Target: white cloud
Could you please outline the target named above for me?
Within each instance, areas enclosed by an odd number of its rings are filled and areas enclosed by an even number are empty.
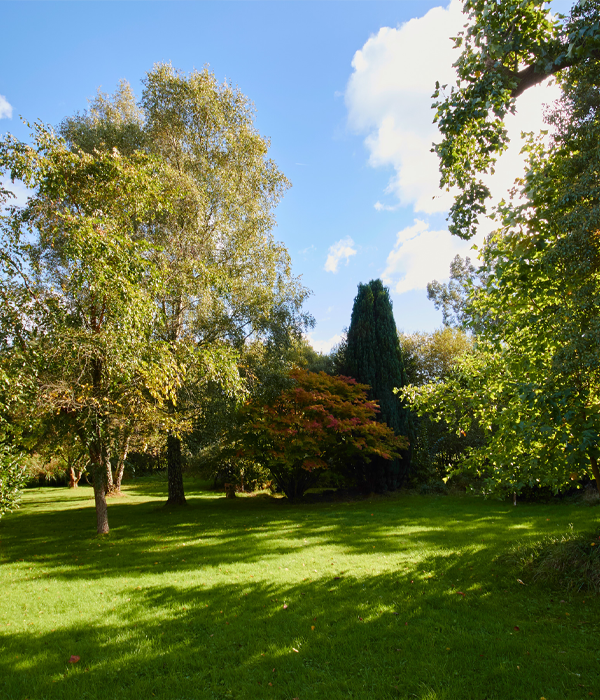
[[[452,193],[439,191],[438,157],[430,151],[432,143],[440,140],[439,132],[432,122],[434,114],[431,105],[435,82],[451,85],[456,80],[453,65],[459,55],[449,37],[455,36],[466,22],[462,12],[462,0],[452,0],[448,6],[433,8],[422,17],[411,20],[396,28],[385,27],[369,39],[355,55],[352,64],[354,71],[349,80],[346,92],[350,128],[367,135],[365,142],[370,154],[369,162],[373,167],[390,166],[396,171],[390,180],[386,193],[403,206],[412,205],[415,211],[426,214],[447,211],[452,203]],[[502,197],[521,173],[520,131],[537,131],[542,125],[542,103],[554,100],[559,90],[543,85],[526,91],[517,102],[517,116],[508,116],[507,125],[513,144],[498,162],[492,190]],[[374,205],[379,210],[394,209],[388,204],[379,202]]]
[[[339,343],[342,339],[341,335],[337,334],[328,339],[324,340],[317,340],[312,337],[314,335],[311,333],[306,336],[308,341],[315,351],[327,354],[331,351],[333,347]]]
[[[5,118],[12,119],[12,113],[13,109],[8,101],[4,95],[0,95],[0,119]]]
[[[448,279],[450,263],[456,254],[469,255],[473,260],[477,254],[470,249],[474,242],[467,242],[450,235],[447,230],[430,230],[428,224],[418,218],[412,226],[407,227],[398,233],[395,246],[388,256],[385,271],[381,274],[384,281],[393,291],[399,294],[413,290],[425,289],[428,282],[436,279],[440,281]]]
[[[16,197],[8,199],[8,205],[24,206],[26,203],[29,196],[34,192],[27,187],[22,182],[18,181],[12,182],[8,177],[4,178],[0,178],[0,184],[7,190],[13,193]]]
[[[378,211],[393,211],[398,209],[400,205],[388,205],[384,204],[379,201],[377,201],[374,206],[374,208]]]
[[[354,241],[349,236],[337,242],[330,247],[328,252],[328,256],[325,263],[324,269],[329,272],[336,273],[338,270],[339,263],[343,261],[347,264],[350,257],[356,255],[357,251],[354,247]]]

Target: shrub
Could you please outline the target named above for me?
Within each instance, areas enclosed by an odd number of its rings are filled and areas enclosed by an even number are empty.
[[[320,473],[326,468],[341,472],[349,464],[369,464],[374,457],[390,461],[408,446],[405,438],[395,435],[388,426],[375,420],[378,409],[377,403],[366,398],[367,386],[358,384],[351,378],[330,376],[322,372],[316,374],[295,368],[290,374],[293,385],[268,402],[253,401],[242,407],[238,432],[234,435],[231,457],[259,462],[268,468],[279,488],[291,499],[301,497],[307,489],[316,485]]]

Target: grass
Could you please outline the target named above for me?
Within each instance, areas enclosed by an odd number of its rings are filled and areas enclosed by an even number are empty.
[[[571,523],[566,532],[560,535],[547,535],[538,541],[515,544],[501,560],[525,573],[530,579],[547,583],[557,589],[582,592],[596,595],[600,594],[600,527],[586,533],[575,532]]]
[[[126,496],[109,503],[110,536],[95,537],[92,489],[39,489],[26,492],[22,509],[0,520],[0,699],[9,700],[161,698],[165,700],[224,699],[324,700],[415,698],[422,700],[562,700],[600,697],[599,598],[576,592],[562,595],[525,577],[520,584],[513,569],[497,559],[517,541],[526,543],[563,533],[572,522],[576,532],[592,529],[598,510],[574,504],[512,505],[466,497],[399,496],[346,503],[296,504],[269,498],[228,499],[189,484],[187,509],[165,510],[163,484],[127,485]]]

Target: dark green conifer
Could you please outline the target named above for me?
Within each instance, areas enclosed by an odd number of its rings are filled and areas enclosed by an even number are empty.
[[[348,330],[344,362],[344,373],[371,387],[370,398],[378,400],[381,412],[378,417],[394,430],[396,434],[406,436],[411,441],[412,423],[410,412],[402,403],[393,390],[408,384],[388,290],[378,278],[366,284],[359,284],[353,307],[350,326]],[[362,476],[363,485],[374,490],[392,490],[400,487],[408,475],[410,467],[410,451],[406,451],[402,458],[391,461],[377,458],[367,465]],[[359,477],[355,470],[354,477]]]

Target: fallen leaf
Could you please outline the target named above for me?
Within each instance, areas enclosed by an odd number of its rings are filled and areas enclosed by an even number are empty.
[[[72,664],[76,663],[80,661],[80,657],[75,655],[72,655],[69,660],[68,662]]]

